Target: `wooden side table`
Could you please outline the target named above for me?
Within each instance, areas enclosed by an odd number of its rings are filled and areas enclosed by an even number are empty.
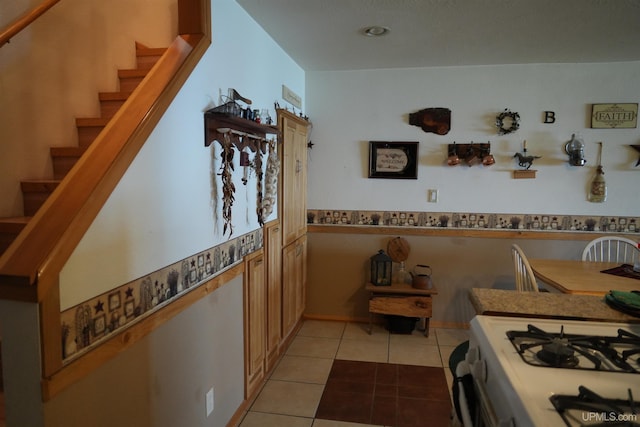
[[[395,283],[390,286],[376,286],[368,282],[364,288],[369,292],[369,334],[372,334],[372,323],[374,314],[383,314],[425,318],[425,336],[429,337],[429,322],[432,315],[432,296],[438,293],[435,287],[427,290],[414,288],[411,285],[402,283]]]

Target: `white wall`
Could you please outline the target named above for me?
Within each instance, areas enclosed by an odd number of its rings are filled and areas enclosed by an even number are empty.
[[[225,241],[229,236],[223,235],[222,202],[218,201],[217,213],[212,209],[211,192],[211,149],[217,149],[214,173],[220,168],[219,143],[204,147],[203,112],[218,104],[219,89],[226,95],[228,88],[232,87],[251,100],[254,108],[269,108],[275,121],[274,101],[281,100],[281,84],[285,85],[304,96],[304,73],[233,0],[219,0],[212,3],[213,43],[152,134],[61,272],[61,311],[95,296]],[[234,237],[258,228],[255,212],[256,200],[256,183],[254,174],[246,186],[241,184],[242,168],[238,166],[239,156],[234,157],[236,168],[233,180],[237,188],[233,208]],[[218,194],[223,193],[218,178]]]
[[[254,108],[270,108],[274,119],[273,101],[280,100],[282,83],[304,97],[304,73],[233,0],[212,0],[212,44],[91,226],[60,275],[61,310],[228,240],[228,235],[223,236],[221,217],[216,227],[211,202],[211,147],[204,147],[203,112],[217,104],[219,91],[232,87],[253,101]],[[152,333],[148,337],[39,408],[28,409],[32,412],[44,409],[45,425],[96,426],[131,425],[149,427],[182,425],[224,427],[243,400],[242,276],[236,278]],[[37,72],[35,59],[21,61],[22,50],[33,50],[37,56],[55,49],[74,47],[65,35],[81,38],[86,34],[73,32],[70,21],[67,33],[59,29],[66,18],[94,28],[111,27],[97,18],[112,16],[92,2],[65,0],[57,6],[68,5],[40,23],[39,36],[63,38],[37,44],[30,33],[0,51],[0,126],[3,144],[0,162],[2,193],[0,215],[19,215],[19,179],[48,176],[48,145],[64,145],[75,131],[72,118],[97,113],[97,91],[105,90],[96,79],[79,95],[69,86],[76,78],[75,70],[53,62]],[[127,65],[109,63],[106,74],[115,81],[115,68],[133,67],[134,40],[156,47],[158,38],[137,38],[141,11],[160,9],[171,23],[160,17],[153,23],[176,29],[175,0],[162,7],[156,0],[141,0],[116,18],[113,29],[122,28],[119,38],[128,39]],[[242,172],[236,155],[236,199],[233,209],[234,237],[255,229],[255,175],[246,188],[240,183]],[[7,427],[24,425],[29,416],[7,399]],[[205,419],[205,392],[215,386],[216,408],[213,415]],[[42,89],[38,84],[57,67],[62,75],[50,81],[52,88]],[[76,42],[93,48],[100,55],[99,40],[90,39]],[[89,108],[79,107],[87,93],[96,94]],[[22,391],[6,388],[6,394],[20,400]],[[3,316],[3,328],[21,329]],[[120,2],[101,3],[122,11]],[[3,351],[12,351],[13,344],[4,340]],[[27,116],[15,124],[11,123],[19,113]],[[40,390],[37,378],[30,388]],[[173,36],[165,38],[162,45],[168,45]],[[5,369],[22,367],[5,363]],[[97,39],[112,33],[101,31]]]
[[[638,102],[640,98],[640,62],[607,64],[548,64],[372,70],[339,72],[307,72],[307,111],[314,125],[312,139],[315,144],[309,158],[309,209],[405,210],[445,212],[544,213],[594,215],[640,215],[640,167],[634,167],[639,154],[626,145],[640,143],[640,129],[601,130],[589,129],[591,103]],[[369,140],[396,141],[419,141],[418,180],[367,179]],[[497,163],[490,167],[446,166],[447,144],[454,143],[490,142]],[[452,130],[444,136],[423,132],[419,127],[408,125],[408,114],[430,107],[446,107],[452,110]],[[598,140],[603,142],[603,163],[609,194],[606,204],[594,204],[586,201],[588,185],[595,171]],[[527,140],[529,154],[540,155],[533,168],[538,170],[536,179],[513,179],[512,171],[518,168],[512,156],[522,149],[523,140]],[[582,133],[586,145],[587,167],[569,167],[563,147],[575,131]],[[498,137],[494,118],[506,108],[519,113],[521,117],[521,128],[513,134]],[[427,189],[439,189],[439,203],[427,203]],[[556,112],[556,123],[543,124],[543,113],[546,109]]]

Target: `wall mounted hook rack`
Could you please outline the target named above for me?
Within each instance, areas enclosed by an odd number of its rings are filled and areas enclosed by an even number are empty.
[[[215,140],[221,141],[226,134],[240,152],[247,146],[253,153],[259,148],[262,153],[266,153],[267,141],[266,134],[279,134],[277,126],[265,125],[230,114],[211,111],[206,111],[204,118],[205,147],[209,146]]]
[[[448,145],[448,157],[447,161],[448,165],[453,166],[459,164],[462,160],[469,166],[476,164],[482,164],[488,167],[496,162],[491,152],[491,147],[490,142],[484,143],[467,143],[459,144],[455,143]]]

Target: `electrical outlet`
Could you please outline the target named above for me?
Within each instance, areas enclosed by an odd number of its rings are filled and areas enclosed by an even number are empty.
[[[428,202],[432,203],[436,203],[438,200],[438,190],[436,189],[429,189],[428,192]]]
[[[214,391],[213,386],[206,394],[206,413],[207,417],[213,412],[214,408]]]

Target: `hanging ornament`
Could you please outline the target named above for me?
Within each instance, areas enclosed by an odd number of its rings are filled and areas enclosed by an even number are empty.
[[[243,168],[243,175],[242,182],[245,186],[247,184],[250,170],[249,168],[251,165],[249,158],[249,152],[244,149],[240,152],[240,164]]]
[[[588,201],[596,203],[602,203],[606,201],[607,191],[606,183],[604,177],[604,173],[602,165],[602,142],[599,142],[598,159],[598,164],[596,174],[591,183],[590,190],[588,197]]]
[[[256,209],[257,219],[260,226],[264,225],[263,198],[263,175],[264,177],[262,166],[263,165],[262,158],[262,152],[260,146],[261,142],[259,142],[258,148],[254,157],[253,166],[255,168],[256,176],[256,198],[257,196],[256,205]]]

